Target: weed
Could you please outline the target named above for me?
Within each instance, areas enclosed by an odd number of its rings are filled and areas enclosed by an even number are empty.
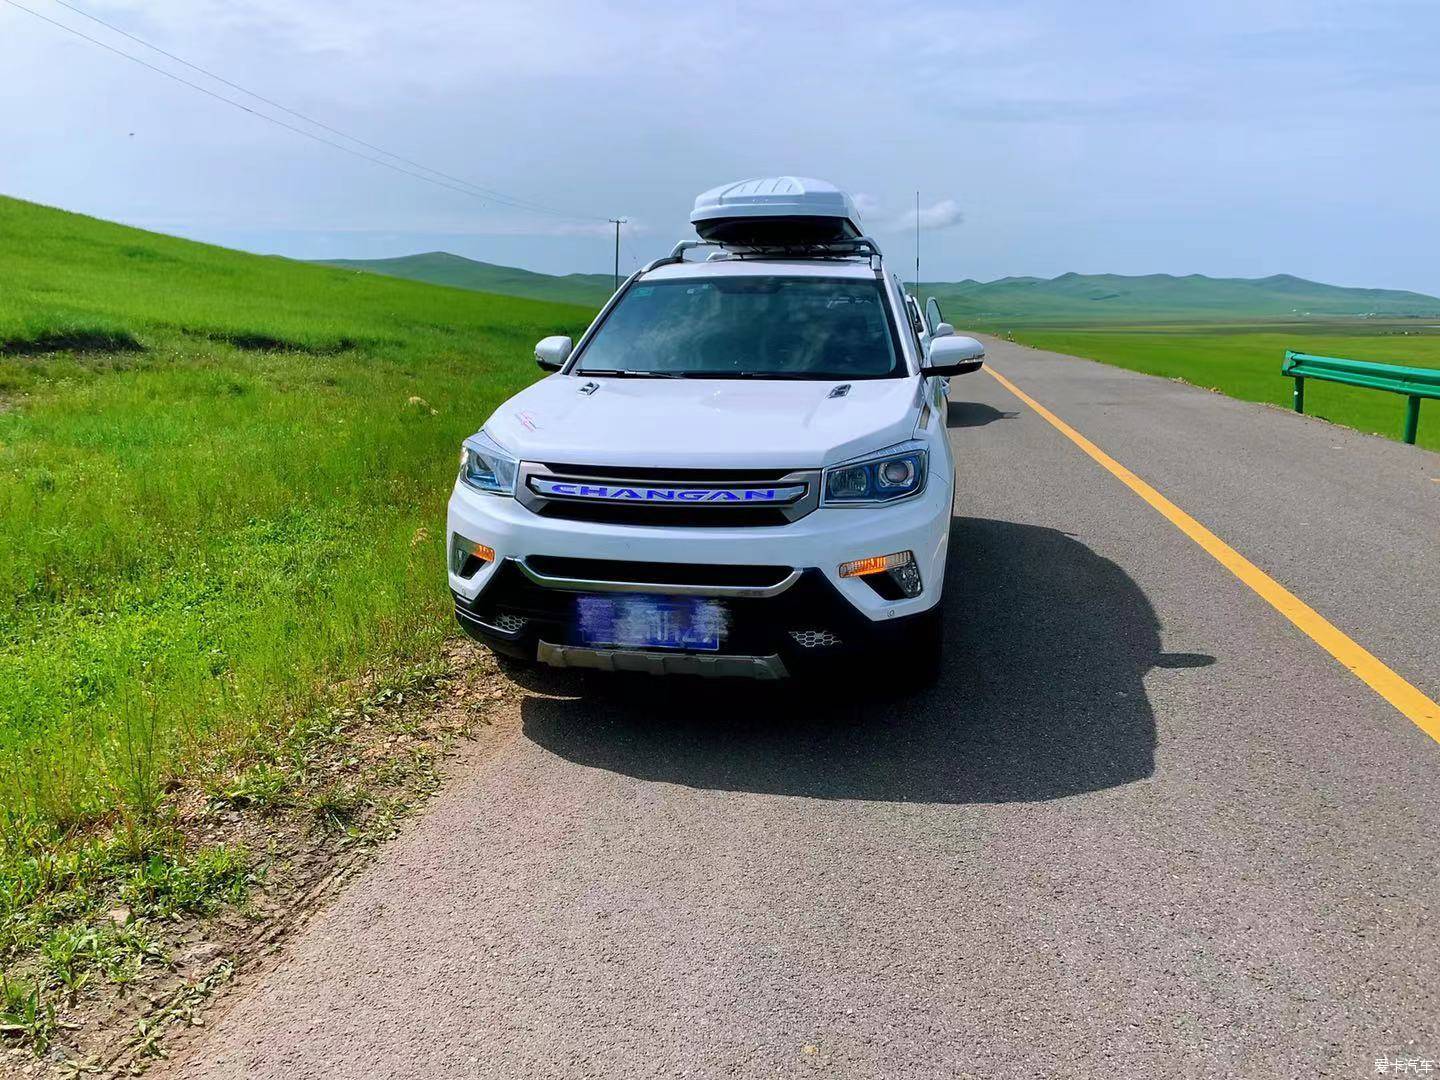
[[[204,977],[180,988],[162,1008],[137,1022],[135,1035],[131,1041],[131,1047],[139,1057],[157,1058],[163,1056],[160,1042],[167,1027],[176,1022],[194,1022],[200,1009],[218,987],[233,978],[234,964],[227,959],[222,961]]]
[[[350,829],[364,809],[372,804],[368,793],[362,788],[337,781],[316,792],[310,801],[310,810],[318,826],[327,831],[340,832]]]
[[[64,1080],[79,1080],[83,1077],[98,1074],[103,1070],[98,1058],[90,1057],[82,1059],[67,1059],[56,1066],[57,1075]]]
[[[210,803],[212,807],[271,809],[281,804],[290,780],[283,770],[268,762],[261,762],[246,769],[231,778],[211,794]]]
[[[198,853],[187,862],[169,853],[155,853],[134,868],[121,885],[119,892],[121,900],[162,918],[184,913],[208,913],[223,904],[238,904],[244,900],[255,878],[245,853],[229,845],[217,845]]]
[[[0,974],[0,1035],[16,1038],[29,1046],[36,1055],[45,1055],[58,1028],[55,1006],[44,995],[38,978],[34,979],[28,990],[24,985],[10,981],[5,975]]]
[[[99,932],[90,926],[77,925],[55,931],[47,938],[42,947],[43,954],[51,973],[65,987],[72,999],[88,979],[88,974],[84,969],[96,960],[100,951]]]

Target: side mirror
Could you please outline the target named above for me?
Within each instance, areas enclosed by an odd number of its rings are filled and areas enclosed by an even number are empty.
[[[977,371],[983,366],[984,348],[979,341],[971,337],[955,335],[953,333],[947,336],[935,337],[930,342],[925,363],[921,369],[921,375],[947,377]]]
[[[946,322],[939,322],[931,332],[931,338],[933,339],[951,336],[955,335],[955,330],[953,326]]]
[[[549,372],[559,371],[571,354],[573,347],[572,338],[562,335],[553,335],[542,339],[535,345],[535,358],[538,366],[543,370]]]

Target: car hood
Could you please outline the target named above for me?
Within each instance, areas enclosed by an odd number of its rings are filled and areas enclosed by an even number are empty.
[[[509,399],[483,426],[490,436],[522,460],[554,464],[687,468],[812,468],[845,460],[912,438],[921,402],[921,381],[913,377],[852,381],[810,381],[577,377],[554,374]],[[850,389],[832,397],[838,386]]]

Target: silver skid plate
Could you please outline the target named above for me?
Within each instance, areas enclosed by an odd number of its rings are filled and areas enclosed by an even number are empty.
[[[738,677],[765,680],[781,679],[789,674],[780,656],[703,655],[620,649],[596,649],[559,645],[541,641],[538,646],[537,659],[541,662],[556,667],[656,674],[698,675],[709,677]]]

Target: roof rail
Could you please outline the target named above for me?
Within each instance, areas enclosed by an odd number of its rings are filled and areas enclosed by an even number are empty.
[[[655,259],[644,267],[642,272],[648,272],[660,266],[684,261],[684,255],[686,251],[702,247],[712,247],[719,248],[721,245],[709,241],[695,240],[679,241],[668,256]]]
[[[838,258],[864,256],[869,257],[873,268],[878,269],[883,255],[877,243],[867,235],[858,238],[821,243],[751,246],[725,244],[700,240],[687,240],[678,242],[667,257],[656,259],[644,267],[644,272],[648,272],[660,266],[684,261],[685,252],[699,248],[708,247],[720,249],[712,257],[719,254],[735,259],[754,258]]]

